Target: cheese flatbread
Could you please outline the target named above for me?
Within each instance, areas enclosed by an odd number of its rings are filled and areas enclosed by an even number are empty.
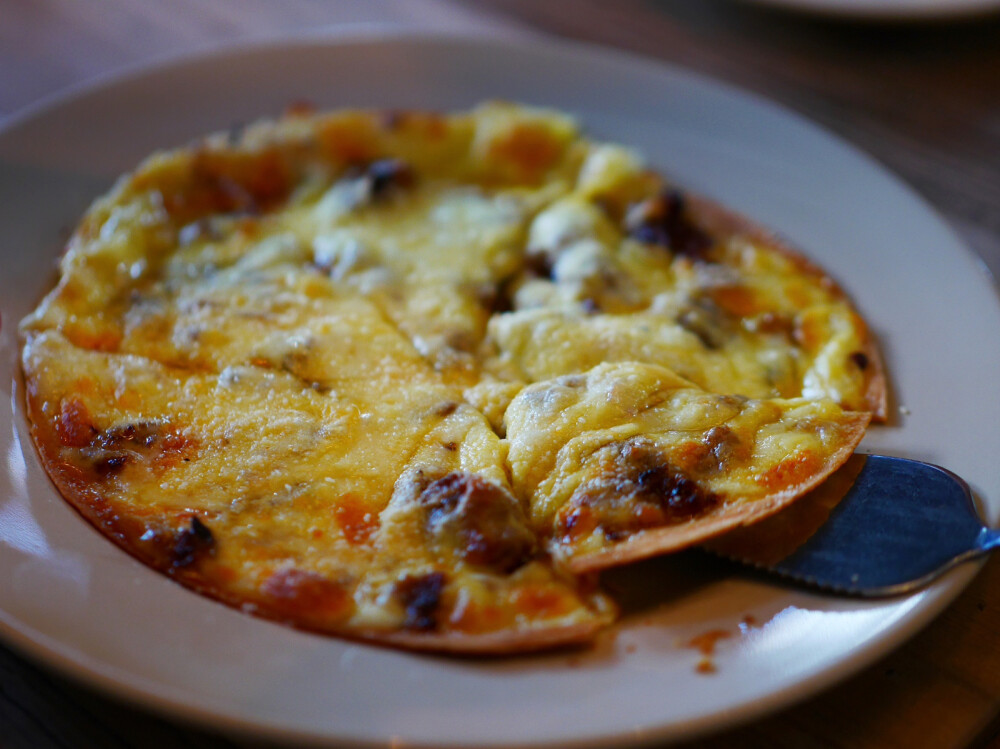
[[[615,606],[587,572],[689,545],[771,514],[816,485],[850,455],[870,419],[886,416],[883,368],[865,323],[841,290],[823,272],[749,222],[674,188],[625,147],[589,141],[566,114],[493,102],[466,113],[374,112],[297,113],[151,157],[90,208],[68,244],[58,285],[22,324],[28,415],[41,460],[61,492],[89,521],[134,556],[195,590],[255,613],[308,629],[409,648],[463,652],[510,652],[584,641],[614,620]]]

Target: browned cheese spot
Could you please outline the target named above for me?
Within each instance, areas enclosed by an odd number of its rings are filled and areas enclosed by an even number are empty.
[[[134,453],[151,447],[159,438],[160,426],[154,422],[139,422],[112,426],[103,431],[84,426],[87,418],[81,410],[82,405],[66,407],[65,402],[60,421],[60,439],[65,445],[69,440],[80,450],[80,454],[97,475],[102,478],[119,472],[135,457]],[[91,432],[89,440],[84,444],[79,444],[87,431]]]
[[[626,231],[634,238],[642,242],[670,249],[673,253],[703,261],[712,245],[711,237],[691,221],[687,214],[684,195],[677,190],[666,190],[658,195],[636,204],[629,209],[624,220]]]
[[[60,405],[60,411],[55,424],[55,428],[60,444],[66,447],[80,448],[88,446],[94,438],[98,435],[98,431],[91,421],[92,417],[84,403],[79,398],[72,397],[63,400]]]
[[[293,181],[287,164],[276,149],[253,154],[234,154],[203,150],[196,153],[192,159],[187,183],[179,186],[171,186],[161,190],[166,211],[180,224],[184,225],[208,215],[221,214],[259,213],[273,209],[286,199]],[[149,177],[142,173],[133,178],[135,189],[163,187],[155,184],[147,185]]]
[[[459,406],[458,402],[452,401],[445,401],[432,409],[433,415],[444,418],[456,412]]]
[[[101,432],[94,429],[88,442],[78,448],[79,454],[98,476],[102,478],[118,473],[127,465],[137,459],[151,459],[153,465],[164,468],[190,458],[196,450],[196,441],[174,431],[168,430],[164,424],[152,421],[137,421],[111,426]],[[61,427],[65,435],[59,435],[62,441],[81,441],[84,430],[75,419],[80,418],[79,409],[71,408],[67,413],[72,415],[59,421],[74,425]]]
[[[351,492],[340,497],[334,507],[334,515],[347,541],[353,545],[364,545],[370,543],[371,539],[379,527],[379,519],[377,514],[372,512],[360,498]]]
[[[532,182],[537,180],[549,169],[556,165],[563,152],[563,146],[555,136],[546,128],[530,123],[523,123],[515,127],[502,137],[494,141],[490,147],[491,156],[499,163],[515,166],[525,181]]]
[[[766,311],[755,316],[742,319],[741,323],[744,329],[752,333],[780,336],[789,342],[794,342],[794,335],[795,321],[791,316],[785,313],[770,311]]]
[[[709,429],[701,443],[707,448],[704,457],[697,465],[697,470],[706,473],[712,473],[724,471],[731,462],[745,460],[750,457],[751,451],[750,447],[740,440],[739,436],[731,429],[723,424]]]
[[[415,176],[411,167],[403,161],[398,159],[385,159],[375,161],[368,165],[366,172],[366,176],[370,183],[372,197],[377,200],[388,195],[395,190],[407,189],[413,186],[415,182]]]
[[[723,311],[709,298],[700,298],[691,304],[676,317],[676,322],[686,330],[696,336],[705,348],[711,350],[718,350],[725,345],[731,334],[731,322]]]
[[[196,516],[192,516],[189,527],[181,530],[176,536],[172,551],[172,566],[176,568],[183,568],[192,565],[203,556],[212,552],[215,546],[215,539],[209,528]]]
[[[534,534],[529,530],[517,501],[508,491],[474,474],[453,472],[433,482],[422,491],[418,499],[426,514],[426,528],[442,545],[455,549],[461,558],[470,563],[504,573],[509,573],[523,565],[533,556],[535,549]]]
[[[350,595],[343,585],[313,572],[292,568],[275,571],[262,585],[262,593],[268,598],[267,606],[278,614],[307,619],[320,619],[339,618],[350,610],[352,603]]]
[[[118,473],[131,461],[132,457],[128,452],[120,451],[92,450],[85,450],[84,455],[89,458],[93,468],[97,475],[103,478]]]
[[[641,443],[627,442],[619,446],[615,457],[599,476],[581,485],[557,517],[557,530],[568,543],[599,526],[608,540],[619,540],[643,529],[678,524],[708,513],[717,507],[722,499],[703,488],[653,448]]]
[[[525,256],[525,262],[524,269],[528,277],[549,280],[553,280],[553,260],[549,253],[542,251],[533,251],[530,246]]]
[[[126,446],[139,447],[150,447],[156,442],[160,435],[160,426],[157,422],[142,421],[110,427],[101,434],[98,441],[100,447],[110,450],[119,449]]]
[[[441,597],[445,582],[445,575],[439,571],[420,575],[408,575],[397,582],[394,587],[394,594],[404,608],[406,616],[403,625],[406,629],[421,631],[432,631],[437,628]]]

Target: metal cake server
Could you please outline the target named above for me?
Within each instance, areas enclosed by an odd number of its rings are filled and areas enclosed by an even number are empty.
[[[908,593],[922,587],[956,565],[1000,547],[1000,531],[986,527],[976,511],[969,485],[954,473],[927,463],[894,457],[855,455],[846,467],[838,488],[836,473],[824,499],[822,489],[800,501],[818,501],[819,509],[802,506],[798,518],[781,514],[709,544],[710,551],[777,573],[784,577],[835,592],[861,596],[879,597]],[[791,533],[809,538],[788,554],[775,549],[774,540]]]

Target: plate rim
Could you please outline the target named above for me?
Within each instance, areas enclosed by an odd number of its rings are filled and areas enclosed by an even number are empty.
[[[954,242],[990,281],[995,299],[1000,299],[997,286],[983,260],[961,239],[939,211],[896,174],[858,146],[783,104],[724,80],[670,62],[613,47],[549,36],[530,30],[520,36],[469,31],[364,27],[320,30],[240,40],[158,56],[97,75],[44,96],[0,120],[0,142],[38,119],[70,104],[157,73],[177,73],[187,66],[196,67],[266,49],[343,47],[403,43],[437,46],[444,44],[463,46],[486,43],[497,48],[524,47],[536,51],[539,46],[561,57],[602,58],[684,78],[724,92],[754,106],[774,110],[809,131],[848,150],[917,204],[951,236]],[[877,635],[831,666],[740,706],[627,735],[619,731],[573,739],[550,739],[514,743],[437,741],[427,744],[407,739],[408,747],[476,746],[491,749],[504,746],[592,748],[614,745],[629,746],[668,740],[688,740],[742,725],[778,710],[798,704],[847,679],[891,653],[933,621],[967,586],[985,563],[980,561],[955,569],[944,580],[923,591],[904,621]],[[5,644],[36,663],[126,703],[137,705],[157,715],[218,731],[326,746],[384,747],[392,742],[303,729],[273,721],[265,723],[200,707],[134,675],[116,673],[117,669],[36,631],[30,625],[18,624],[0,607],[0,634]],[[18,370],[11,399],[23,398],[23,378]],[[14,408],[14,420],[24,413]],[[24,424],[14,424],[23,435]]]

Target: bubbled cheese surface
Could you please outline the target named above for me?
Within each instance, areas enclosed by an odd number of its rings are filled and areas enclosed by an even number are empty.
[[[87,212],[62,258],[60,282],[22,326],[29,413],[42,460],[62,492],[84,515],[127,550],[182,582],[232,604],[307,628],[417,648],[477,651],[519,650],[588,638],[614,616],[614,605],[575,572],[683,546],[777,508],[819,481],[849,454],[878,404],[880,370],[864,323],[826,275],[757,233],[718,223],[648,170],[633,150],[585,140],[571,118],[555,112],[497,103],[455,115],[403,112],[301,113],[151,157]],[[661,495],[687,493],[679,510]]]

